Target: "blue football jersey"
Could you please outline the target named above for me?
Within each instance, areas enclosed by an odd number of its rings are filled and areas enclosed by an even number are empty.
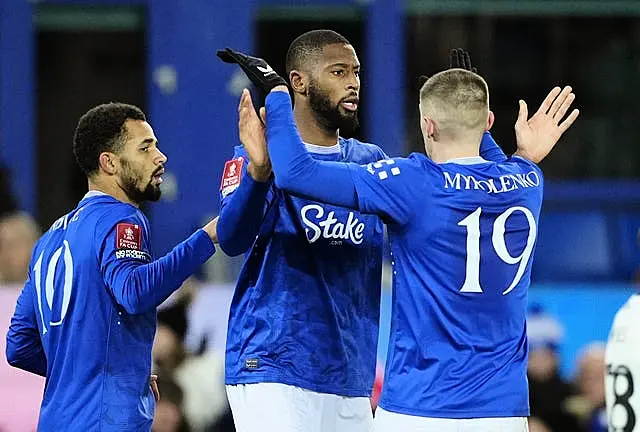
[[[169,296],[194,269],[213,253],[213,245],[202,229],[161,259],[153,262],[150,253],[149,227],[146,217],[135,207],[105,194],[89,193],[73,211],[57,220],[35,245],[27,281],[19,299],[7,338],[7,357],[13,365],[47,377],[38,427],[38,431],[149,431],[153,420],[155,401],[150,387],[151,353],[156,327],[156,306]]]
[[[237,284],[231,307],[228,327],[226,357],[226,384],[240,384],[274,382],[297,386],[317,392],[351,396],[368,396],[372,391],[375,372],[380,299],[381,267],[383,248],[383,224],[377,216],[292,196],[275,187],[272,182],[268,193],[266,208],[258,236],[248,253]],[[310,153],[317,159],[365,164],[386,156],[379,147],[350,139],[339,139],[339,152],[330,154]],[[223,207],[233,196],[233,182],[222,181]],[[242,148],[236,148],[235,157],[247,158]]]
[[[478,157],[455,160],[451,163],[437,164],[421,153],[409,157],[380,161],[363,166],[350,165],[361,211],[380,214],[387,223],[392,252],[394,280],[391,331],[384,383],[380,403],[385,410],[426,417],[461,418],[528,416],[527,351],[525,311],[543,192],[543,172],[534,164],[517,156],[502,162],[488,162]]]

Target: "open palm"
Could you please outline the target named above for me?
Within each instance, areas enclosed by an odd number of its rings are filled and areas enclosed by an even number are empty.
[[[263,122],[255,111],[249,91],[244,88],[238,108],[239,116],[238,126],[239,128],[239,137],[249,157],[250,163],[260,166],[270,166],[270,162],[267,150],[266,142],[265,127]],[[261,116],[264,117],[264,108],[261,108]]]
[[[579,114],[579,110],[574,109],[564,121],[560,122],[571,106],[575,98],[571,87],[567,86],[562,89],[555,87],[547,96],[536,113],[529,120],[527,106],[523,100],[519,100],[520,108],[518,118],[515,125],[515,129],[517,144],[517,150],[515,154],[537,163],[541,161],[551,151],[562,135],[574,122]]]

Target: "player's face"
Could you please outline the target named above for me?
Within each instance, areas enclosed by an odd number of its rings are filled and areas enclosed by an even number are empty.
[[[159,149],[157,140],[150,125],[146,122],[134,120],[129,120],[125,123],[126,131],[126,139],[120,155],[119,185],[134,203],[141,203],[145,201],[158,201],[161,195],[160,185],[163,181],[162,176],[167,158]]]
[[[317,119],[324,128],[331,131],[339,129],[349,131],[355,130],[359,125],[357,113],[359,101],[360,77],[360,64],[354,49],[351,45],[339,44],[334,44],[326,46],[316,68],[309,81],[308,93],[310,106]]]

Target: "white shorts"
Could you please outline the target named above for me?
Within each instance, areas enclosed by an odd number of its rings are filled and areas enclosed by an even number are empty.
[[[276,383],[256,383],[258,384],[226,385],[228,399],[232,412],[237,432],[373,432],[373,417],[369,397],[347,397],[330,394],[319,393],[293,386]]]
[[[414,416],[390,412],[378,407],[376,411],[374,423],[374,432],[396,432],[400,431],[405,432],[528,432],[528,423],[526,417],[487,418],[462,419],[453,419],[435,418]]]

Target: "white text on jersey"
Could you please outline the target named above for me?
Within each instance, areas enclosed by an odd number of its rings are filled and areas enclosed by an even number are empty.
[[[314,204],[309,204],[301,208],[301,215],[303,222],[306,226],[305,230],[309,243],[313,243],[318,240],[321,236],[327,239],[348,239],[355,244],[361,244],[363,240],[365,224],[358,219],[353,212],[349,212],[346,223],[339,222],[335,215],[334,210],[328,213],[326,218],[322,219],[325,211],[322,206]],[[307,215],[311,216],[311,212],[315,212],[315,220],[321,220],[317,225],[308,218]]]
[[[472,189],[477,190],[482,190],[491,193],[502,193],[511,191],[522,188],[528,188],[540,186],[540,177],[534,170],[526,173],[510,174],[500,176],[496,178],[478,179],[471,175],[464,175],[456,172],[452,177],[451,173],[444,171],[444,189],[468,190]]]
[[[84,205],[76,211],[73,215],[68,214],[60,218],[54,222],[50,229],[53,231],[61,228],[66,230],[68,223],[78,221],[80,212],[84,209]]]

